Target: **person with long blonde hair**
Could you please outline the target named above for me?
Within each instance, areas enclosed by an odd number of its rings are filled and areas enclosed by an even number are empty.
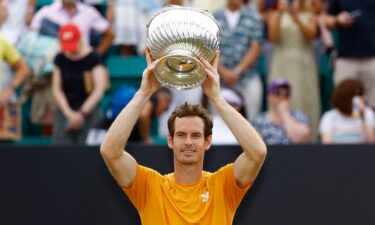
[[[317,19],[313,11],[313,0],[296,0],[292,1],[284,0],[279,0],[277,10],[271,12],[268,22],[268,37],[275,47],[269,75],[270,79],[283,78],[289,80],[293,88],[294,94],[291,100],[291,107],[306,112],[310,119],[314,138],[316,138],[320,114],[320,101],[318,81],[318,72],[311,44],[318,32],[318,28]]]

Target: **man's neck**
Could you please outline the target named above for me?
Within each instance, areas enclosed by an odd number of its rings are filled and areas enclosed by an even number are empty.
[[[177,165],[177,163],[175,163],[174,178],[177,183],[182,184],[193,184],[199,181],[202,176],[203,166],[201,165],[196,164],[194,165]]]

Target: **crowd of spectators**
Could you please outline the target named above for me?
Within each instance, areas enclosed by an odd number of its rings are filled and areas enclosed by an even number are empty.
[[[204,0],[108,0],[104,2],[100,0],[54,0],[48,5],[37,7],[37,0],[0,0],[0,143],[12,143],[14,139],[3,135],[6,114],[10,104],[22,104],[22,99],[17,98],[16,94],[28,95],[32,89],[32,120],[44,128],[42,135],[49,136],[55,144],[100,144],[100,138],[95,138],[103,135],[116,114],[108,106],[103,108],[100,103],[109,86],[108,82],[110,75],[104,64],[109,49],[114,46],[118,47],[120,56],[141,56],[145,54],[147,23],[158,10],[168,4],[183,5],[203,8],[211,12],[221,27],[222,37],[220,45],[221,55],[218,71],[221,76],[224,98],[252,123],[267,144],[330,143],[375,143],[375,24],[375,3],[371,1],[331,0],[229,0],[210,1]],[[171,110],[185,102],[201,103],[209,109],[214,117],[216,133],[223,135],[214,138],[214,144],[236,144],[235,140],[227,133],[228,129],[216,119],[214,111],[203,95],[201,88],[183,91],[165,88],[155,95],[144,110],[138,124],[137,137],[134,141],[149,144],[162,142],[167,133],[166,120]],[[332,91],[332,103],[330,108],[322,108],[322,98],[319,73],[321,54],[331,58],[332,81],[336,87]],[[46,52],[39,56],[37,48],[27,47],[38,45],[44,47]],[[131,95],[130,87],[125,87],[127,95]],[[258,65],[263,59],[263,69]],[[125,98],[120,105],[127,104]],[[20,124],[21,117],[15,122]]]

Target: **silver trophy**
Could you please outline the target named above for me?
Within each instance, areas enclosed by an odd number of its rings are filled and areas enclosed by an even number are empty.
[[[147,26],[147,43],[153,59],[161,59],[156,66],[154,72],[157,78],[161,84],[181,90],[184,89],[191,89],[201,85],[205,79],[206,75],[203,64],[198,60],[198,56],[201,56],[210,62],[214,58],[216,50],[218,50],[221,36],[220,26],[210,13],[206,11],[196,8],[171,5],[162,9],[152,18]]]

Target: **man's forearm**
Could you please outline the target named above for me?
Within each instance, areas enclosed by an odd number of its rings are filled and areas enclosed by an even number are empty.
[[[228,126],[244,151],[246,155],[250,156],[251,159],[257,160],[263,156],[262,152],[266,147],[262,139],[256,131],[244,117],[226,102],[224,98],[221,97],[211,102],[214,104],[215,108]]]
[[[121,112],[112,124],[102,144],[101,148],[105,155],[110,158],[120,156],[122,153],[130,135],[144,107],[148,101],[151,95],[148,95],[141,91],[138,91],[133,98]]]

